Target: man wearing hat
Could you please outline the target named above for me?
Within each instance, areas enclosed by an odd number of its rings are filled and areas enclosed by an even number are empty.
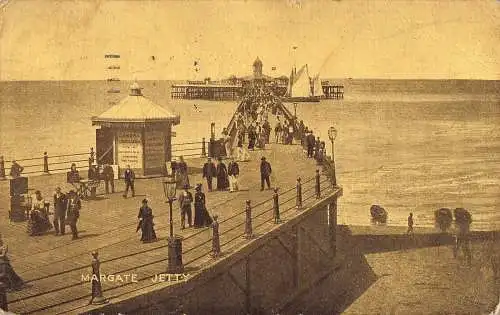
[[[311,130],[309,133],[306,137],[307,153],[307,157],[312,159],[314,150],[315,142],[315,138]]]
[[[132,197],[136,196],[135,195],[134,185],[135,175],[134,171],[130,168],[130,165],[127,165],[127,168],[124,173],[124,178],[126,187],[125,191],[123,195],[124,198],[127,198],[129,189],[130,188],[132,192]]]
[[[212,191],[212,180],[217,174],[216,166],[215,165],[212,161],[210,157],[209,157],[206,163],[204,164],[203,169],[203,178],[206,178],[209,192],[210,191]]]
[[[271,166],[269,162],[267,162],[265,157],[262,157],[261,160],[260,168],[261,178],[261,191],[265,190],[264,189],[264,180],[266,183],[269,190],[270,188],[270,176],[272,172]]]
[[[60,234],[63,235],[65,234],[65,228],[66,206],[66,196],[61,192],[61,188],[57,186],[54,196],[54,219],[53,224],[56,232],[56,236]]]
[[[187,185],[184,185],[184,191],[181,192],[179,196],[179,201],[181,212],[181,229],[185,229],[185,218],[187,214],[189,227],[192,227],[192,214],[191,205],[193,201],[193,197],[191,193],[190,191],[189,193],[189,185],[185,184]]]
[[[72,239],[74,240],[78,239],[78,232],[76,224],[80,216],[81,202],[76,193],[73,189],[68,193],[67,208],[67,217],[66,221],[69,226],[70,226],[72,234]]]

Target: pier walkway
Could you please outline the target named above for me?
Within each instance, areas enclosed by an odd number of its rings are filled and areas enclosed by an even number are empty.
[[[82,276],[91,275],[91,251],[98,249],[101,262],[101,274],[136,274],[138,282],[103,282],[104,296],[112,303],[129,296],[139,295],[173,283],[152,283],[153,275],[166,272],[167,265],[168,205],[165,201],[161,178],[136,179],[136,197],[122,198],[123,181],[115,181],[116,194],[107,195],[99,194],[97,200],[83,201],[80,219],[78,223],[80,239],[72,241],[69,226],[65,236],[55,237],[53,231],[42,236],[30,237],[26,232],[26,222],[16,223],[8,221],[9,200],[8,195],[8,181],[0,181],[0,215],[5,219],[0,222],[4,243],[9,246],[9,255],[13,268],[27,283],[27,287],[20,291],[8,293],[9,310],[16,313],[29,314],[50,314],[83,313],[91,310],[93,306],[87,306],[91,292],[91,284],[82,280]],[[276,227],[272,219],[273,190],[260,191],[260,179],[259,166],[261,157],[266,156],[273,169],[271,185],[279,188],[281,219],[286,221],[300,213],[296,208],[296,181],[298,176],[302,177],[303,209],[316,202],[315,189],[315,174],[318,167],[315,160],[306,158],[301,146],[272,144],[264,150],[252,151],[250,162],[240,162],[240,192],[207,192],[206,182],[201,179],[202,158],[189,160],[191,186],[202,181],[209,213],[219,215],[221,248],[223,256],[231,255],[248,242],[243,238],[245,217],[245,201],[251,199],[254,233],[261,236]],[[210,228],[180,230],[180,212],[176,201],[174,205],[174,232],[183,237],[183,260],[187,274],[193,275],[218,262],[210,257],[212,232]],[[148,199],[154,215],[156,235],[160,238],[157,242],[146,244],[140,243],[140,233],[135,233],[138,210],[144,197]],[[65,182],[65,174],[30,177],[30,188],[41,190],[43,196],[52,203],[52,195],[55,187],[60,186],[66,193],[71,187]],[[325,174],[320,175],[321,196],[332,194],[334,190]],[[104,188],[100,187],[98,192],[103,193]]]

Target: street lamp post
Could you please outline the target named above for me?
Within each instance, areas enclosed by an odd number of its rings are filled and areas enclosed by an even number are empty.
[[[336,128],[332,126],[332,127],[329,128],[328,132],[328,136],[331,142],[332,152],[332,168],[333,186],[336,187],[337,185],[336,176],[336,172],[334,150],[334,142],[336,138],[337,134],[337,132]]]
[[[177,184],[173,177],[168,177],[163,183],[164,190],[165,196],[169,205],[169,221],[170,225],[169,227],[170,231],[168,239],[168,273],[176,274],[180,274],[184,271],[182,259],[182,237],[174,235],[173,224],[173,215],[172,204],[176,199],[176,188]]]

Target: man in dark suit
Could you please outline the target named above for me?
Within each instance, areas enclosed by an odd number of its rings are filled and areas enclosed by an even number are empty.
[[[99,179],[99,171],[97,165],[98,164],[92,164],[89,168],[88,173],[88,177],[89,181],[98,181]],[[91,197],[94,198],[96,197],[97,186],[96,185],[92,185],[90,190],[91,192]]]
[[[134,171],[130,168],[130,165],[127,165],[127,168],[124,173],[124,178],[126,187],[125,191],[123,195],[124,198],[127,198],[129,188],[131,189],[132,193],[132,197],[135,197],[135,192],[134,185],[135,175]]]
[[[215,164],[212,161],[210,157],[209,157],[206,163],[204,164],[203,169],[203,178],[206,178],[209,192],[210,191],[212,191],[212,179],[217,175],[216,168]]]
[[[65,233],[65,229],[66,207],[66,196],[62,193],[60,188],[58,186],[54,195],[54,219],[53,224],[56,232],[56,236],[59,235],[64,235]]]
[[[271,166],[269,162],[267,162],[265,157],[262,157],[261,160],[260,168],[261,178],[261,191],[265,190],[264,189],[264,180],[266,183],[269,190],[270,188],[270,176],[272,172]]]
[[[105,188],[106,194],[109,194],[109,185],[111,186],[111,190],[113,194],[115,192],[114,187],[114,173],[113,169],[109,164],[105,164],[103,170],[103,175],[105,184]]]
[[[312,132],[313,131],[310,131],[306,138],[307,152],[307,157],[312,159],[314,150],[315,142],[315,138]]]
[[[77,195],[72,189],[68,194],[67,205],[67,221],[70,226],[72,234],[72,239],[74,240],[78,239],[78,233],[76,224],[80,216],[81,202]]]

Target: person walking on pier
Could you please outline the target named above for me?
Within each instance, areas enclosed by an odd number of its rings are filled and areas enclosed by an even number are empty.
[[[314,150],[315,142],[315,138],[311,130],[309,133],[306,138],[307,152],[307,157],[312,159]]]
[[[206,178],[207,182],[208,189],[211,193],[212,189],[212,181],[213,177],[217,176],[217,170],[215,165],[211,159],[210,156],[205,164],[204,163],[203,170],[203,178]]]
[[[10,176],[14,179],[20,177],[22,172],[23,172],[24,169],[25,168],[20,165],[14,160],[13,159],[10,172]]]
[[[270,139],[271,127],[268,120],[266,118],[265,120],[262,127],[264,134],[265,144],[269,144]]]
[[[238,182],[239,170],[239,166],[237,162],[233,159],[232,158],[230,162],[228,165],[228,172],[229,178],[230,192],[237,191],[239,190]]]
[[[265,190],[264,189],[264,183],[265,181],[269,190],[270,188],[270,176],[272,172],[271,166],[269,162],[267,162],[265,157],[262,157],[261,160],[260,168],[261,178],[261,191]]]
[[[314,159],[318,160],[320,148],[321,148],[321,144],[320,137],[318,136],[314,144]]]
[[[186,215],[188,217],[188,221],[189,227],[192,227],[192,212],[191,205],[193,201],[193,197],[191,193],[190,191],[189,193],[189,187],[190,186],[186,185],[184,187],[184,191],[180,194],[178,199],[179,201],[181,212],[181,229],[185,229],[185,219]]]
[[[127,165],[127,167],[124,173],[124,179],[126,187],[125,191],[123,195],[124,198],[127,198],[129,189],[130,188],[132,192],[132,197],[135,197],[135,191],[134,187],[135,175],[134,171],[130,168],[130,165]]]
[[[186,162],[184,160],[183,156],[179,156],[179,161],[176,166],[176,178],[178,186],[178,187],[183,188],[186,184],[189,188],[190,186],[188,174],[188,166]]]
[[[105,188],[106,194],[109,194],[109,184],[111,187],[111,192],[113,193],[115,192],[114,187],[114,173],[113,169],[109,164],[105,164],[103,168],[103,175],[105,184]]]
[[[142,199],[142,205],[139,211],[138,217],[139,221],[137,229],[141,229],[142,234],[141,237],[141,241],[144,243],[155,241],[157,239],[156,234],[154,229],[154,225],[153,218],[154,218],[152,209],[148,205],[147,199]]]
[[[205,195],[202,191],[202,184],[196,184],[196,192],[194,198],[194,228],[200,228],[209,226],[212,224],[212,220],[207,210],[206,205],[206,200]]]
[[[238,153],[237,160],[240,161],[247,161],[250,159],[250,155],[248,151],[243,145],[244,133],[239,133],[238,138],[238,144],[237,142],[238,149]]]
[[[97,164],[92,164],[89,168],[88,173],[88,177],[89,181],[99,181],[99,170]],[[97,185],[92,185],[90,189],[91,191],[91,197],[94,198],[96,197],[97,187]]]
[[[77,222],[80,216],[81,202],[77,195],[75,191],[71,190],[68,194],[67,207],[67,217],[66,221],[69,226],[70,226],[72,234],[72,240],[74,240],[78,239],[78,237]]]
[[[278,118],[278,121],[274,129],[275,135],[275,141],[276,143],[280,143],[282,128],[281,124]]]
[[[413,214],[411,211],[408,217],[408,226],[407,235],[409,235],[413,236],[414,234],[413,226],[414,226]]]
[[[61,192],[61,188],[57,186],[54,196],[54,219],[53,223],[55,230],[55,235],[65,235],[65,228],[66,206],[66,196]]]
[[[221,158],[219,156],[219,161],[217,165],[217,190],[221,191],[226,190],[229,186],[227,169]]]

